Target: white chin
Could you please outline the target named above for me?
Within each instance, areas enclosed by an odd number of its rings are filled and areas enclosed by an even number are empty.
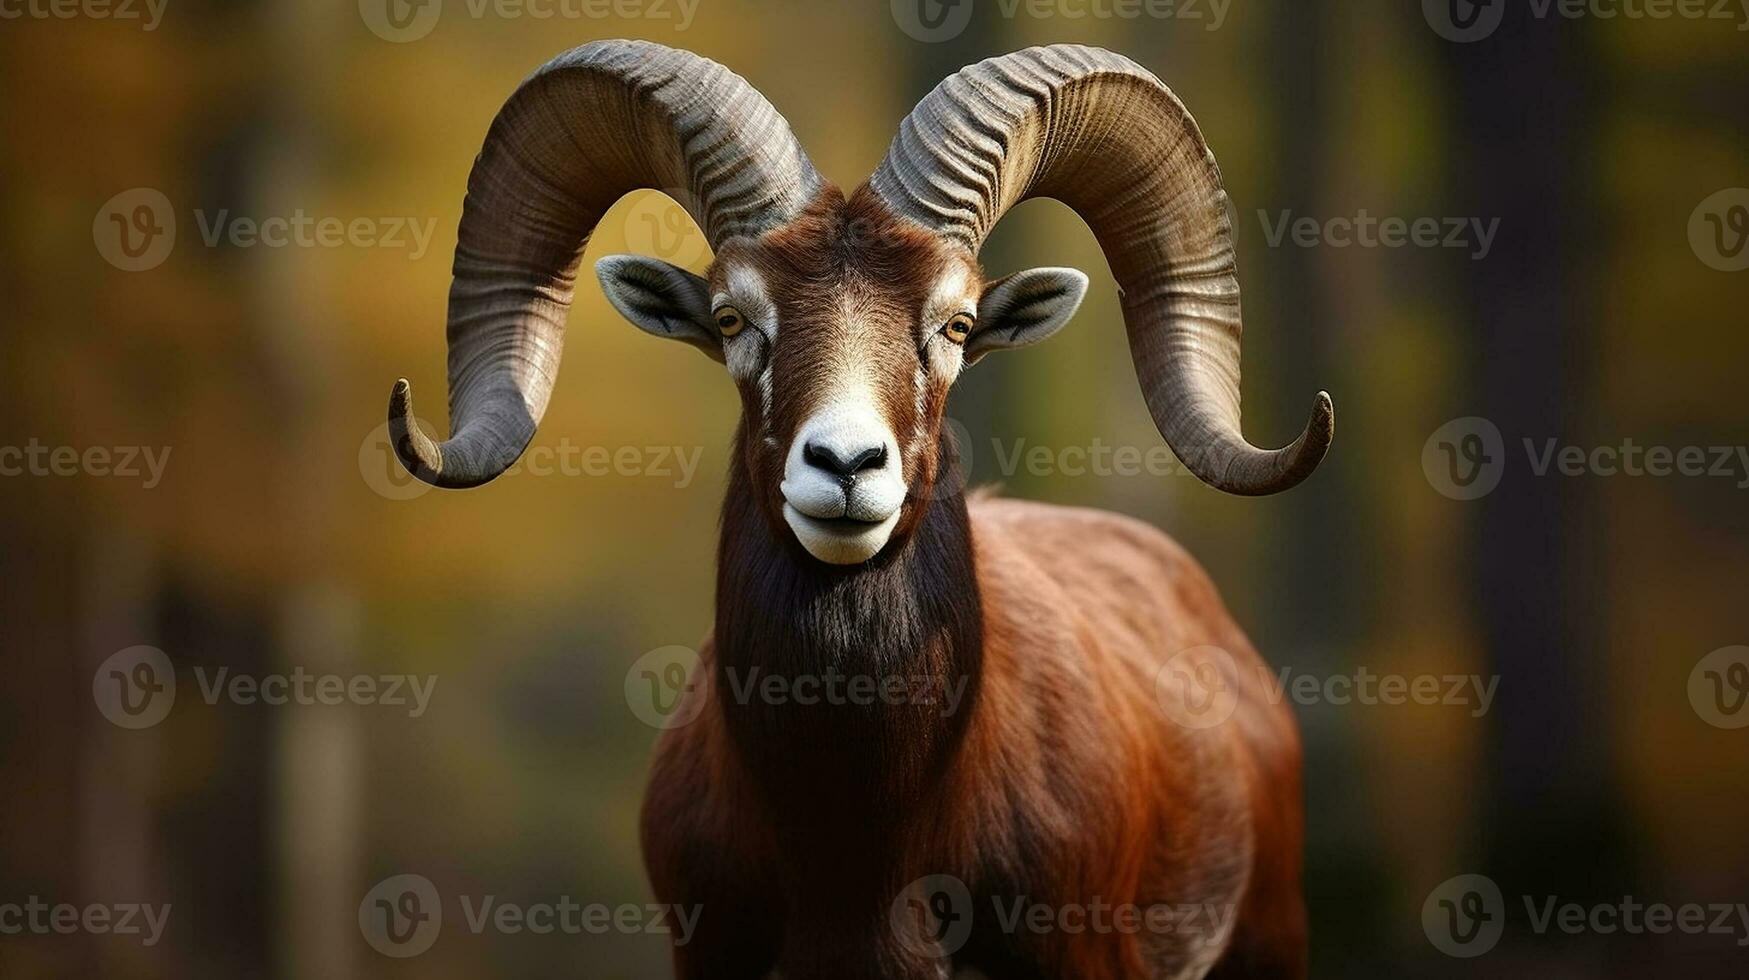
[[[841,565],[857,564],[873,558],[888,541],[900,517],[900,508],[879,523],[847,523],[841,520],[829,521],[808,517],[786,502],[783,509],[784,518],[802,545],[813,557],[824,562]]]

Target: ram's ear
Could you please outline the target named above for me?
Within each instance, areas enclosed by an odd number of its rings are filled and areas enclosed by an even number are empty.
[[[1067,268],[1039,268],[1016,273],[989,283],[980,299],[976,326],[966,345],[966,364],[972,364],[990,351],[1025,346],[1044,340],[1065,325],[1079,307],[1088,287],[1088,277],[1078,270]]]
[[[695,274],[658,259],[633,255],[615,255],[602,258],[594,266],[608,301],[634,325],[655,336],[682,341],[698,348],[716,361],[724,361],[720,335],[712,322],[708,282]]]

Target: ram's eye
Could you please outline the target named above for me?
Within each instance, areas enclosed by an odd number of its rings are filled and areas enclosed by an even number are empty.
[[[723,337],[732,337],[739,333],[745,326],[745,319],[738,309],[730,305],[723,305],[716,308],[713,314],[716,323]]]
[[[974,318],[969,314],[961,313],[953,316],[942,328],[943,335],[950,341],[956,344],[964,344],[974,327]]]

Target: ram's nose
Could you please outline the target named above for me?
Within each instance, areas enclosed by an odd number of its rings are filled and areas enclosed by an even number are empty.
[[[845,485],[854,482],[857,476],[865,471],[882,469],[886,464],[889,456],[885,443],[867,446],[851,451],[845,451],[823,442],[809,441],[804,446],[803,459],[806,463],[823,471]]]
[[[869,404],[852,402],[835,404],[808,419],[798,431],[788,451],[781,491],[784,499],[784,517],[804,547],[820,560],[842,564],[864,561],[879,552],[897,525],[906,494],[903,460],[889,424]]]

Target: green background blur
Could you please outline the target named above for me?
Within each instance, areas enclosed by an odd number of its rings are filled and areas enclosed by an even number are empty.
[[[163,477],[0,477],[0,902],[171,902],[174,913],[156,947],[114,936],[0,935],[0,977],[663,977],[664,937],[469,934],[455,895],[523,902],[647,902],[635,821],[654,731],[627,707],[626,672],[646,650],[697,643],[711,623],[716,518],[738,402],[719,366],[631,330],[583,277],[560,381],[535,446],[635,450],[641,466],[606,476],[517,473],[475,492],[416,494],[387,463],[381,427],[390,382],[409,376],[427,413],[441,413],[447,273],[466,175],[495,110],[529,70],[592,38],[639,37],[694,50],[741,72],[784,113],[823,173],[848,189],[870,172],[913,103],[958,66],[1037,42],[1084,41],[1127,53],[1170,84],[1201,122],[1233,196],[1246,308],[1247,434],[1272,446],[1296,433],[1316,389],[1332,391],[1341,423],[1331,457],[1307,485],[1276,499],[1228,499],[1182,475],[1097,475],[1001,464],[1018,447],[1158,446],[1133,378],[1109,272],[1088,230],[1055,202],[1020,207],[983,252],[991,276],[1034,265],[1075,265],[1094,277],[1083,311],[1049,346],[986,361],[961,381],[949,411],[970,437],[973,480],[1018,496],[1120,510],[1162,526],[1201,559],[1266,657],[1301,674],[1476,674],[1500,679],[1492,708],[1314,703],[1297,708],[1307,745],[1308,895],[1316,976],[1742,977],[1749,935],[1535,935],[1519,897],[1680,903],[1749,901],[1749,731],[1710,725],[1689,696],[1690,673],[1708,652],[1749,641],[1749,493],[1733,478],[1535,475],[1522,444],[1748,446],[1749,274],[1710,268],[1687,233],[1701,202],[1749,180],[1749,36],[1736,21],[1533,17],[1516,2],[1490,38],[1448,42],[1417,3],[1245,0],[1125,19],[977,0],[957,34],[921,41],[903,28],[905,1],[670,0],[545,20],[444,1],[416,39],[386,40],[377,0],[169,0],[157,27],[89,16],[0,18],[0,446],[169,447]],[[193,671],[436,675],[430,709],[205,704]],[[1497,219],[1491,249],[1271,244],[1279,219],[1354,217]],[[436,229],[428,247],[208,245],[201,232],[220,213],[254,219],[408,218]],[[446,897],[444,933],[428,954],[397,962],[365,945],[357,905],[373,883],[400,872],[426,875]],[[1444,957],[1423,932],[1422,903],[1441,881],[1485,873],[1509,896],[1505,940],[1476,961]],[[142,732],[113,726],[93,704],[93,675],[112,653],[143,643],[167,652],[183,685],[166,721]],[[583,259],[634,250],[704,270],[709,251],[666,199],[646,192],[610,211]],[[1509,459],[1497,490],[1474,502],[1447,497],[1423,450],[1447,421],[1474,415],[1498,426]],[[175,248],[156,268],[130,273],[106,260],[107,208],[133,188],[158,190],[175,213]],[[656,446],[699,455],[696,475],[650,472]]]

